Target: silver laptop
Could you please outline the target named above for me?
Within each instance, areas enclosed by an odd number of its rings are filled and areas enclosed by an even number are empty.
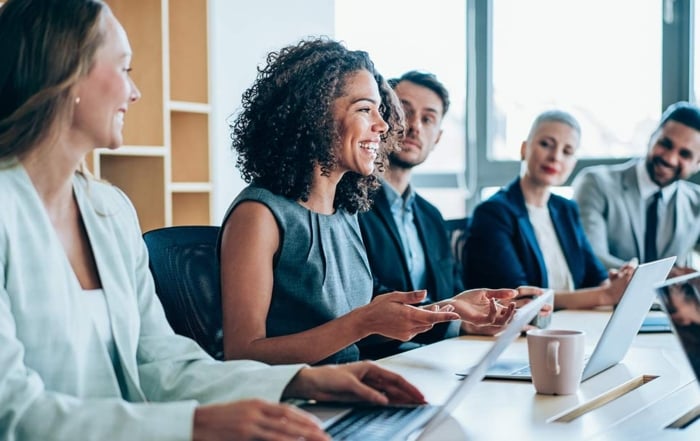
[[[665,279],[677,258],[671,257],[638,265],[620,300],[606,326],[592,353],[587,357],[585,366],[582,376],[582,380],[586,380],[618,363],[624,357],[646,316],[655,297],[654,286]],[[486,374],[486,378],[531,381],[531,376],[528,359],[505,359],[496,361]]]
[[[698,381],[700,381],[700,272],[670,279],[659,285],[656,291],[663,310],[667,313],[674,331],[680,342]]]
[[[340,404],[336,405],[322,403],[299,406],[305,410],[311,412],[322,420],[324,429],[336,440],[385,441],[415,439],[429,432],[439,425],[450,413],[483,378],[489,367],[520,333],[524,326],[532,320],[553,295],[552,290],[547,290],[544,294],[517,310],[514,318],[476,365],[471,370],[470,374],[463,379],[453,391],[442,406],[432,405],[408,406],[371,406]]]

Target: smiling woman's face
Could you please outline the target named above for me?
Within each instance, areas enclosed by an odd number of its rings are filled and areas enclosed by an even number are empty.
[[[124,120],[129,104],[139,99],[140,93],[129,75],[131,59],[131,48],[124,29],[111,13],[105,12],[100,20],[104,39],[102,46],[96,51],[94,63],[89,73],[76,84],[75,94],[79,100],[75,105],[73,129],[93,147],[102,147],[117,148],[123,143],[122,131]]]
[[[343,95],[336,99],[333,105],[333,115],[339,135],[339,143],[337,147],[338,163],[336,169],[342,173],[352,171],[365,176],[371,175],[374,169],[382,134],[386,132],[388,128],[379,111],[381,100],[376,80],[371,73],[365,70],[361,70],[356,72],[349,74],[345,80]]]

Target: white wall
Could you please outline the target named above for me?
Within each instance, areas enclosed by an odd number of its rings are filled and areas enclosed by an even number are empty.
[[[213,215],[215,224],[219,223],[232,200],[245,185],[235,164],[235,159],[230,150],[230,141],[227,119],[239,108],[241,95],[253,82],[257,72],[255,68],[263,62],[267,53],[312,35],[334,35],[334,0],[308,0],[300,1],[278,0],[210,0],[209,14],[210,46],[210,91],[212,110],[211,169],[213,185]]]

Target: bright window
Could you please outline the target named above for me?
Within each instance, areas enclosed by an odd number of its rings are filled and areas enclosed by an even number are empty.
[[[466,32],[466,2],[462,0],[443,0],[432,2],[421,0],[336,0],[336,38],[345,41],[350,49],[367,50],[378,69],[387,79],[397,77],[410,70],[425,70],[433,73],[444,83],[450,94],[451,105],[443,123],[443,135],[441,141],[426,162],[416,169],[416,173],[441,172],[463,172],[465,160]]]
[[[410,70],[422,70],[434,73],[449,91],[451,104],[443,122],[443,134],[440,142],[425,163],[416,168],[413,174],[415,183],[421,175],[442,176],[453,182],[463,182],[466,150],[466,0],[441,0],[432,2],[423,0],[335,0],[336,13],[335,38],[345,41],[349,48],[364,50],[369,53],[377,68],[387,79],[397,77]],[[421,194],[437,206],[446,219],[465,216],[468,193],[463,185],[447,187],[432,185],[427,188],[417,185]]]
[[[518,160],[520,144],[529,131],[529,126],[538,113],[553,107],[569,111],[578,119],[582,127],[581,157],[615,157],[636,156],[646,151],[648,140],[660,116],[661,104],[661,78],[662,10],[659,0],[494,0],[493,5],[493,86],[492,143],[487,157],[493,160]]]

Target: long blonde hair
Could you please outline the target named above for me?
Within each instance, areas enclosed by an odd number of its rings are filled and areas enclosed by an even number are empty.
[[[101,0],[9,0],[0,10],[0,158],[21,154],[54,134],[60,123],[71,120],[75,101],[72,89],[78,80],[90,71],[97,50],[103,41],[100,23],[106,6]]]

